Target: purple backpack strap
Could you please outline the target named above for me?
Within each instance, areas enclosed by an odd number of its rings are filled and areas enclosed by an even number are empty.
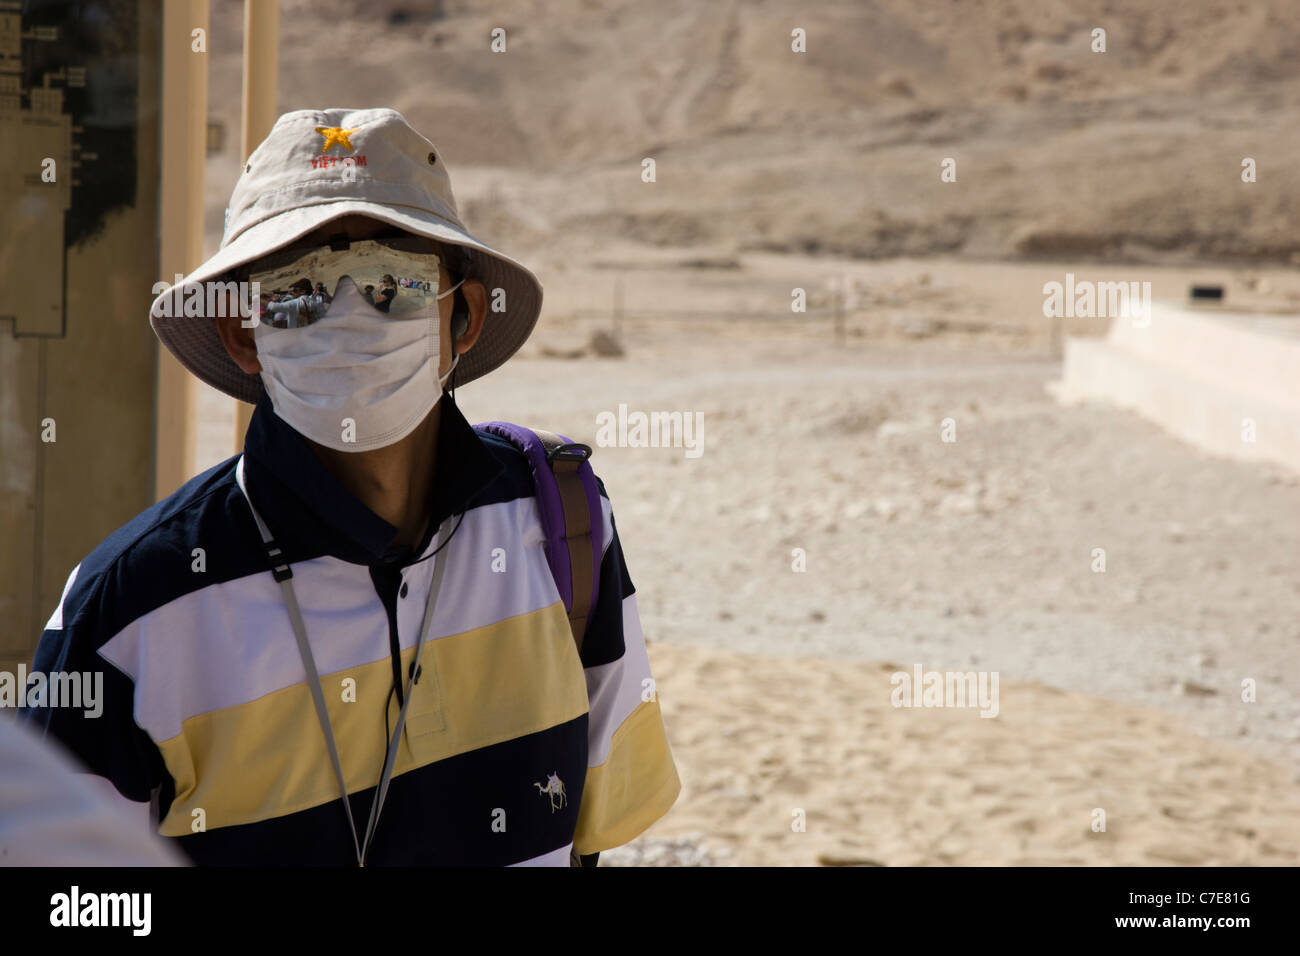
[[[592,451],[589,446],[571,442],[564,436],[500,421],[481,423],[476,428],[509,441],[524,453],[532,472],[549,565],[567,613],[575,642],[580,653],[588,619],[598,600],[601,557],[603,553],[603,515],[596,478],[588,462]]]

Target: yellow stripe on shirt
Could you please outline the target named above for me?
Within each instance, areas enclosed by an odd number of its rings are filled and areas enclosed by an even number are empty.
[[[427,643],[421,661],[422,672],[408,711],[408,724],[393,776],[451,757],[554,727],[583,715],[589,708],[584,677],[562,602],[548,607]],[[308,686],[304,681],[248,702],[187,718],[179,735],[158,744],[176,787],[176,797],[158,831],[168,837],[192,833],[193,810],[203,809],[206,829],[253,823],[305,810],[339,798],[338,786]],[[376,786],[382,768],[384,715],[392,684],[391,661],[387,658],[321,676],[322,687],[349,793]],[[355,702],[344,701],[344,679],[355,680]],[[408,673],[416,648],[402,651],[403,674]],[[398,708],[394,694],[389,725],[391,731]]]

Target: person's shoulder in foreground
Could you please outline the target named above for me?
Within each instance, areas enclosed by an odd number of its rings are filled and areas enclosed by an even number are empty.
[[[23,723],[0,715],[0,812],[0,866],[179,866],[187,861],[176,851],[142,828],[140,819],[108,796],[97,778],[87,774],[55,743],[45,743]]]

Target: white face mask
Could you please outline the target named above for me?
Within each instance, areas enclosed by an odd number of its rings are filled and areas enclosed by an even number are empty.
[[[439,316],[437,302],[456,288],[438,295],[425,310],[400,319],[379,313],[364,297],[350,278],[341,279],[326,316],[302,328],[278,329],[261,322],[254,333],[263,382],[278,416],[307,438],[341,452],[363,452],[393,444],[411,433],[438,403],[450,371],[439,380]]]

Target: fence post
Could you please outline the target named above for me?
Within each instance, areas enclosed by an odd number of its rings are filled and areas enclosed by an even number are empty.
[[[845,309],[847,294],[847,276],[842,280],[837,282],[833,293],[834,311],[834,337],[836,344],[843,345],[845,338]]]
[[[622,344],[621,332],[623,313],[623,284],[621,275],[616,275],[614,287],[613,328],[613,336],[616,342]]]

